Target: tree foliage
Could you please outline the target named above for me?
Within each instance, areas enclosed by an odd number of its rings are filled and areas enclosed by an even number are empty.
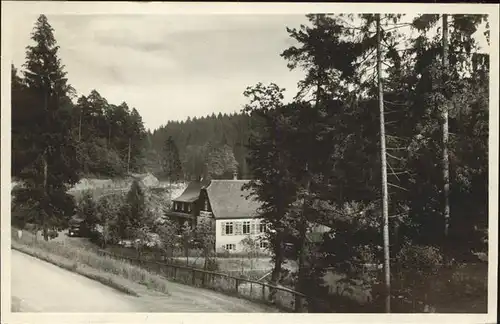
[[[271,243],[276,274],[281,271],[283,242],[291,239],[299,249],[293,257],[299,261],[298,289],[312,294],[322,288],[321,271],[328,266],[343,274],[348,283],[360,282],[375,287],[378,281],[377,271],[366,271],[366,264],[381,264],[381,218],[380,161],[377,90],[374,73],[375,15],[308,15],[309,24],[296,29],[288,28],[289,36],[299,44],[286,49],[282,54],[291,69],[302,68],[307,74],[299,84],[299,92],[293,103],[282,103],[281,89],[274,85],[268,87],[258,84],[244,93],[250,101],[245,110],[252,118],[252,130],[249,141],[248,165],[254,178],[249,186],[262,205],[260,215],[272,230],[267,235]],[[455,249],[447,252],[458,258],[481,246],[477,229],[487,227],[487,188],[488,80],[487,55],[479,52],[472,35],[486,17],[471,15],[453,15],[450,21],[449,69],[441,65],[442,50],[439,36],[432,37],[425,33],[441,18],[431,15],[418,16],[412,23],[401,23],[402,15],[383,15],[381,20],[384,103],[386,129],[391,255],[410,257],[411,253],[402,242],[411,242],[423,247],[418,253],[428,257],[443,246],[442,185],[441,157],[442,153],[440,111],[445,104],[449,105],[450,199],[450,239]],[[306,219],[331,225],[332,230],[319,246],[306,244],[301,233]],[[417,29],[417,37],[411,37],[398,31],[403,27]],[[302,249],[303,254],[312,257],[300,259]]]
[[[12,175],[23,183],[23,189],[18,192],[17,201],[25,204],[38,213],[31,220],[44,229],[44,238],[48,239],[48,230],[59,226],[70,211],[65,206],[66,190],[80,179],[78,172],[80,167],[75,148],[75,143],[70,133],[70,111],[73,88],[69,85],[64,68],[58,56],[59,47],[56,42],[53,29],[44,15],[40,15],[35,24],[31,37],[33,44],[26,47],[26,59],[22,79],[17,76],[16,70],[12,68],[12,98],[13,162]]]
[[[166,177],[171,181],[178,181],[182,176],[182,167],[179,156],[178,150],[176,145],[171,136],[166,140],[163,156],[163,171]]]

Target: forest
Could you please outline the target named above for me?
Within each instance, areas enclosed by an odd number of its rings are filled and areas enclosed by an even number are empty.
[[[111,104],[95,90],[86,96],[76,97],[57,52],[58,46],[46,17],[42,15],[36,23],[32,38],[35,44],[28,47],[22,73],[12,66],[12,176],[27,184],[16,196],[17,201],[33,205],[45,227],[57,225],[57,214],[64,209],[67,189],[82,177],[117,177],[128,173],[149,171],[172,181],[202,177],[231,178],[235,170],[241,178],[251,179],[248,188],[262,204],[260,214],[271,230],[266,234],[271,246],[274,268],[271,281],[277,285],[286,277],[284,245],[291,238],[297,248],[292,258],[299,266],[292,280],[295,289],[311,297],[308,301],[310,310],[325,311],[318,298],[329,296],[322,278],[328,268],[340,273],[349,287],[363,285],[371,287],[377,311],[397,311],[406,301],[417,311],[416,299],[423,305],[442,303],[445,296],[458,304],[472,295],[485,300],[487,285],[474,283],[471,291],[450,291],[460,284],[438,276],[447,271],[453,273],[488,249],[489,55],[480,50],[474,36],[482,25],[489,43],[489,27],[486,15],[416,15],[410,18],[397,14],[310,14],[307,25],[286,28],[288,36],[297,44],[283,50],[281,56],[288,68],[306,71],[294,101],[284,102],[284,89],[275,83],[251,85],[242,91],[248,102],[241,112],[168,122],[157,130],[146,131],[138,111],[125,103]],[[306,240],[310,222],[326,224],[333,229],[317,244]],[[366,271],[366,264],[381,265],[380,271]],[[413,34],[403,33],[403,28],[412,29]]]
[[[368,285],[379,304],[387,312],[400,310],[407,301],[417,310],[416,298],[423,305],[442,305],[449,296],[452,284],[444,284],[441,275],[446,271],[457,271],[456,265],[475,261],[477,252],[487,252],[488,206],[488,161],[489,55],[480,50],[474,36],[480,25],[486,26],[484,35],[489,43],[487,15],[417,15],[412,18],[396,14],[379,15],[312,14],[307,16],[310,24],[287,29],[289,35],[298,44],[284,50],[281,55],[290,69],[303,69],[307,74],[299,84],[299,92],[293,102],[283,103],[283,89],[276,84],[249,86],[244,94],[249,99],[245,111],[256,119],[260,132],[252,132],[249,141],[248,167],[254,178],[248,186],[262,203],[261,215],[274,231],[268,234],[274,257],[273,282],[280,282],[285,261],[283,245],[290,236],[295,242],[298,267],[294,289],[316,297],[326,290],[322,274],[329,268],[343,274],[350,290],[357,285]],[[327,224],[333,228],[318,246],[306,238],[312,222]],[[380,271],[367,271],[366,264],[381,265]],[[411,29],[416,37],[403,32],[404,27]],[[321,309],[313,297],[309,302]]]

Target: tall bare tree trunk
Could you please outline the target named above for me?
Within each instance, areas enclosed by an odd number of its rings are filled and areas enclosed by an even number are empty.
[[[444,234],[446,238],[448,236],[449,226],[450,211],[449,200],[449,191],[450,187],[449,180],[449,167],[448,144],[448,101],[442,106],[442,156],[443,178],[443,189],[444,207],[443,212],[445,228],[444,229]],[[445,76],[447,75],[448,61],[448,15],[444,14],[442,19],[443,27],[443,35],[442,39],[443,47],[443,68],[445,71]],[[446,101],[449,98],[445,98]]]
[[[276,234],[276,238],[274,252],[275,253],[274,260],[274,266],[271,275],[271,283],[276,286],[279,284],[283,264],[285,259],[284,250],[284,237],[283,230],[281,227]],[[269,289],[269,301],[274,302],[276,297],[276,289]],[[286,212],[284,207],[278,206],[277,214],[281,217],[285,217]],[[278,164],[282,166],[282,156],[280,151],[278,151]],[[273,138],[273,147],[276,147],[276,138]]]
[[[43,154],[43,186],[44,190],[43,197],[42,218],[42,222],[43,236],[45,241],[48,241],[48,232],[47,215],[47,211],[46,211],[48,195],[47,187],[48,167],[47,155],[46,150]]]
[[[48,192],[48,148],[45,148],[42,154],[43,172],[43,193],[42,216],[42,222],[43,236],[45,241],[48,241],[48,226],[47,222]],[[48,93],[47,88],[44,92],[44,108],[50,119],[50,113],[48,110]]]
[[[282,265],[284,260],[283,243],[283,236],[281,232],[276,234],[279,235],[279,236],[276,243],[280,246],[278,246],[275,251],[274,262],[274,266],[271,275],[271,284],[276,286],[277,285],[278,285],[282,269]],[[272,303],[275,300],[276,290],[274,289],[270,289],[269,294],[269,299]]]
[[[309,201],[308,197],[303,197],[299,231],[298,262],[298,274],[297,279],[296,290],[302,293],[304,292],[305,281],[305,277],[306,251],[307,216],[307,209]],[[309,167],[307,162],[305,166],[305,171],[307,175],[305,192],[308,196],[310,190],[311,180],[309,174]],[[303,300],[301,296],[296,296],[295,305],[295,312],[302,312],[303,308]]]
[[[384,104],[383,99],[383,92],[381,58],[381,38],[380,15],[378,13],[376,17],[377,47],[377,71],[380,117],[380,130],[381,152],[382,191],[382,204],[383,226],[384,263],[385,293],[385,312],[391,313],[390,270],[389,232],[388,203],[387,174],[386,149],[385,136]]]

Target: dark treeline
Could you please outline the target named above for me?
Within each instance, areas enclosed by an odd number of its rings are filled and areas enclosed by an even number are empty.
[[[135,108],[130,109],[125,102],[119,105],[110,104],[94,89],[88,96],[82,96],[77,99],[77,103],[73,104],[68,96],[65,100],[64,105],[59,108],[64,115],[60,119],[67,131],[68,140],[72,141],[76,154],[79,166],[77,170],[81,176],[106,177],[122,176],[128,172],[139,172],[144,170],[144,146],[146,135],[141,117]],[[36,124],[39,116],[35,110],[40,108],[29,100],[36,100],[36,95],[29,84],[31,71],[25,71],[22,78],[12,65],[12,163],[14,176],[20,176],[22,172],[32,161],[32,157],[29,153],[33,134],[31,126]]]
[[[152,147],[157,152],[161,152],[168,137],[172,137],[178,149],[185,178],[190,179],[202,176],[206,176],[230,178],[235,168],[240,178],[246,178],[250,177],[246,161],[248,141],[251,123],[251,118],[244,114],[220,114],[197,118],[189,118],[185,121],[171,121],[153,132],[151,136]],[[237,165],[225,167],[222,171],[214,170],[214,161],[210,157],[210,152],[219,151],[211,157],[217,155],[221,158],[234,156]]]

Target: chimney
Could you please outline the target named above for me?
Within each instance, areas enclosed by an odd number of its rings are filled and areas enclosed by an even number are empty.
[[[233,175],[233,180],[238,180],[238,174],[237,170],[234,170]]]

